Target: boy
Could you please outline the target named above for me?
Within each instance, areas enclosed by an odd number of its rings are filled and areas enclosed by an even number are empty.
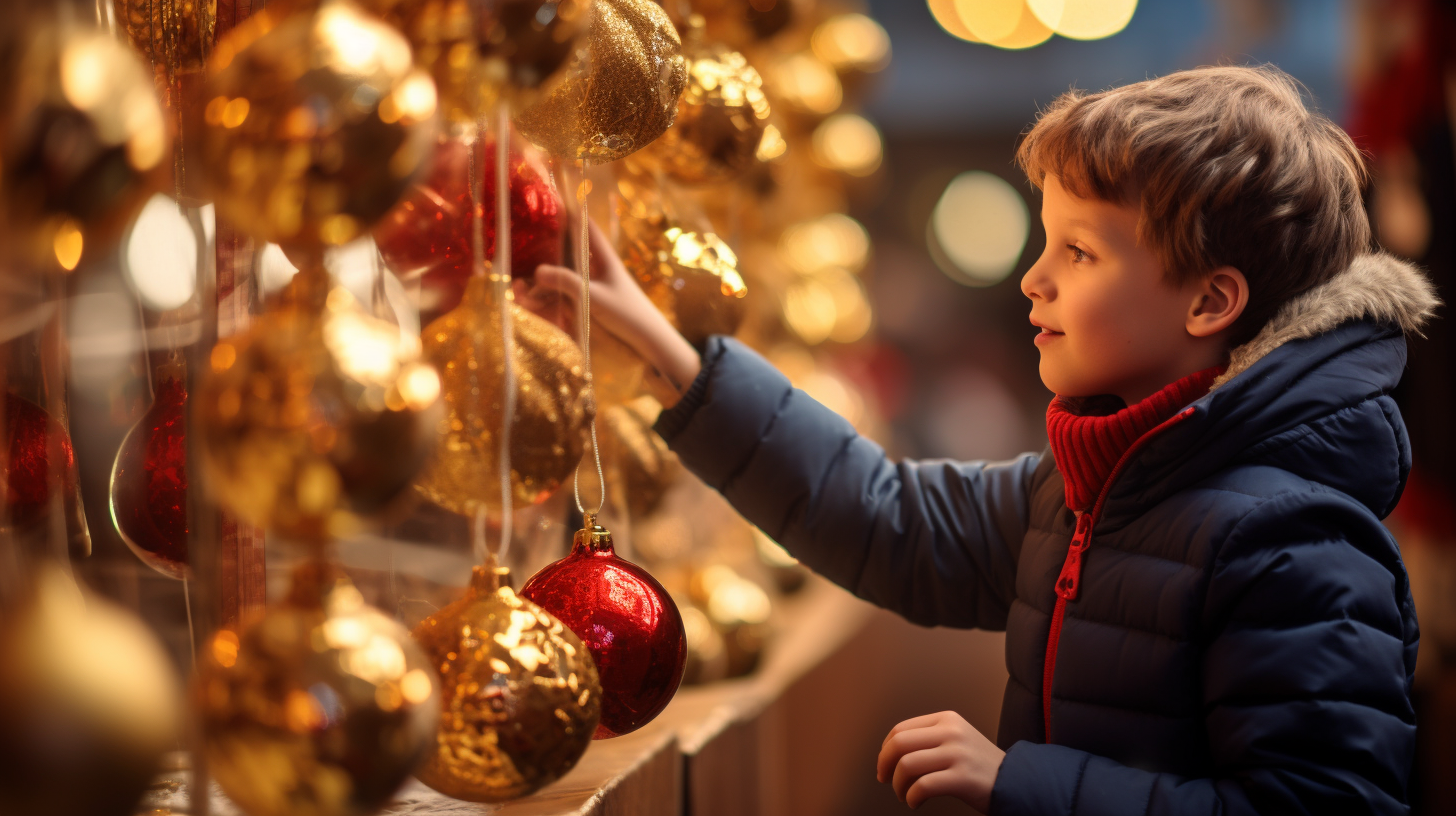
[[[1373,252],[1360,194],[1367,178],[1361,155],[1343,131],[1305,108],[1292,80],[1274,68],[1219,67],[1188,71],[1092,95],[1067,93],[1040,116],[1019,147],[1018,162],[1044,193],[1045,251],[1023,279],[1046,386],[1058,395],[1048,410],[1049,455],[1028,454],[1008,463],[895,462],[741,344],[715,336],[700,355],[652,308],[599,236],[592,311],[602,326],[630,344],[671,383],[658,430],[696,473],[807,564],[857,594],[921,624],[1005,629],[1009,679],[995,745],[950,711],[909,720],[890,731],[877,771],[909,805],[948,794],[990,814],[1403,813],[1415,734],[1409,693],[1418,637],[1408,583],[1395,543],[1379,522],[1397,501],[1410,465],[1410,448],[1390,393],[1404,368],[1405,334],[1417,331],[1437,305],[1431,287],[1418,270]],[[573,272],[542,266],[535,285],[569,291]]]

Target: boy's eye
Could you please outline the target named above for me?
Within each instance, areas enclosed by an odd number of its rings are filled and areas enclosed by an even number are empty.
[[[1090,260],[1090,255],[1086,252],[1075,245],[1067,245],[1067,247],[1072,253],[1072,259],[1073,263],[1081,263]]]

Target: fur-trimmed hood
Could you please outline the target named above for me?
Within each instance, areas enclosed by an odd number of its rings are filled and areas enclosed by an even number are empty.
[[[1383,252],[1359,255],[1349,268],[1285,304],[1253,339],[1231,351],[1229,369],[1214,382],[1214,390],[1232,379],[1277,348],[1291,341],[1308,338],[1329,331],[1346,322],[1361,319],[1398,326],[1406,335],[1417,334],[1441,304],[1430,281],[1417,267]]]

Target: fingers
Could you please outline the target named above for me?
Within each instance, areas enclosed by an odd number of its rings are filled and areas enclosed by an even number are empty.
[[[531,291],[541,287],[568,297],[574,301],[580,298],[581,292],[581,278],[576,271],[565,267],[548,264],[542,264],[537,267],[534,277],[534,284]]]
[[[932,714],[919,716],[901,722],[892,728],[885,738],[885,743],[897,734],[907,730],[929,727],[940,723],[943,717],[953,712],[939,712]]]
[[[909,790],[918,779],[928,774],[946,770],[953,765],[953,753],[945,747],[936,747],[911,753],[903,757],[896,766],[892,780],[892,786],[898,798],[905,802]]]
[[[894,734],[885,741],[878,756],[876,776],[878,782],[885,782],[890,779],[902,757],[914,752],[934,747],[942,744],[945,735],[938,728],[933,727],[914,729]]]
[[[909,807],[916,809],[928,799],[942,795],[962,796],[962,777],[950,770],[942,770],[926,774],[915,780],[902,798]]]

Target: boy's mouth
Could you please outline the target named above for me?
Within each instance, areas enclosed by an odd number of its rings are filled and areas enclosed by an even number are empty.
[[[1037,322],[1038,321],[1032,320],[1032,324],[1040,329],[1040,332],[1035,336],[1034,341],[1039,347],[1064,335],[1063,332],[1056,331]]]

